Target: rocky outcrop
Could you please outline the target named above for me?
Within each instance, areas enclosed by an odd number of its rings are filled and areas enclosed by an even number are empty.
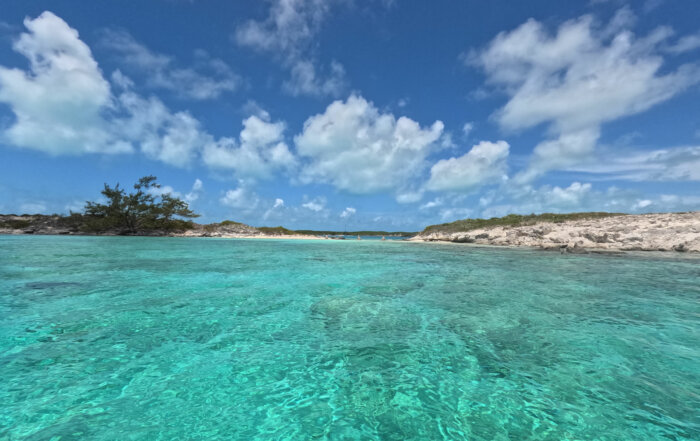
[[[615,251],[657,251],[700,252],[700,212],[672,213],[618,216],[553,223],[544,222],[533,225],[513,226],[498,226],[462,232],[420,234],[409,240],[416,241],[436,241],[490,245],[534,247],[566,253],[581,253]]]
[[[223,223],[208,224],[204,225],[200,224],[194,224],[194,228],[183,232],[175,233],[173,235],[184,237],[225,237],[254,236],[262,235],[262,232],[253,227],[245,224],[234,222],[221,222]]]

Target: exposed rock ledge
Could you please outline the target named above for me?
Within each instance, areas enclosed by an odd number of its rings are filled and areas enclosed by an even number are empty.
[[[672,213],[618,216],[596,219],[568,221],[561,223],[542,222],[534,225],[506,227],[501,226],[477,229],[466,232],[420,234],[409,240],[414,241],[441,241],[490,245],[535,247],[564,252],[580,253],[608,251],[661,251],[700,252],[700,211],[689,213]]]

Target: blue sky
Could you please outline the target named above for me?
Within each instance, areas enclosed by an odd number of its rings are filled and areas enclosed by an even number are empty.
[[[232,219],[256,225],[283,225],[293,228],[326,228],[410,230],[467,217],[487,217],[518,213],[596,210],[634,213],[700,210],[700,9],[694,0],[556,2],[355,0],[183,1],[172,0],[96,2],[5,0],[0,15],[0,213],[64,213],[98,197],[103,182],[129,185],[142,175],[155,174],[165,190],[185,198],[206,222]]]

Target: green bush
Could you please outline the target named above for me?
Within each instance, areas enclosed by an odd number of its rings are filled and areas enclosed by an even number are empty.
[[[23,220],[12,219],[4,221],[0,221],[0,228],[19,229],[23,229],[27,228],[31,226],[31,221],[22,219]]]
[[[257,229],[265,234],[272,235],[294,235],[299,234],[292,230],[287,229],[281,226],[277,227],[256,227]]]

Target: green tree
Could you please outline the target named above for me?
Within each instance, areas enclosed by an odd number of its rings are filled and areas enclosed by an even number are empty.
[[[191,222],[183,221],[200,216],[191,210],[186,202],[167,193],[160,195],[153,190],[160,188],[156,176],[144,176],[134,186],[134,192],[128,193],[118,184],[114,187],[105,184],[101,193],[106,199],[108,203],[86,202],[85,208],[86,224],[88,229],[95,231],[117,230],[126,234],[133,234],[139,231],[165,229],[163,230],[183,229],[191,226]]]

